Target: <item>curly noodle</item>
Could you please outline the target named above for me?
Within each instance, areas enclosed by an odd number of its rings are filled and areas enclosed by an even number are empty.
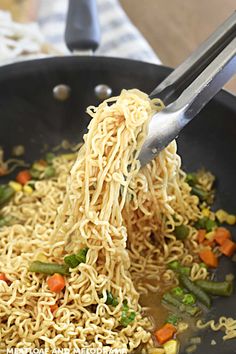
[[[123,90],[120,96],[105,101],[98,107],[88,107],[88,113],[92,117],[88,132],[84,137],[84,143],[73,160],[60,156],[54,159],[53,165],[57,173],[53,179],[35,182],[35,189],[31,195],[26,195],[22,192],[16,193],[12,201],[2,209],[3,215],[11,215],[15,221],[14,225],[3,227],[0,231],[0,270],[6,273],[11,284],[0,282],[0,349],[13,348],[44,348],[50,350],[57,348],[124,348],[131,351],[143,343],[153,346],[150,330],[152,326],[151,321],[145,316],[139,303],[139,294],[158,290],[163,283],[174,285],[177,281],[174,272],[166,267],[167,262],[178,259],[184,264],[192,266],[190,275],[192,279],[202,279],[208,276],[207,270],[198,266],[196,259],[198,248],[196,230],[189,225],[190,235],[186,241],[177,240],[173,234],[175,226],[183,223],[187,225],[201,216],[197,197],[190,194],[190,186],[185,182],[185,174],[181,169],[181,161],[176,151],[176,143],[172,142],[155,160],[141,170],[137,157],[146,136],[149,120],[155,111],[164,108],[160,100],[150,101],[148,96],[137,90]],[[49,291],[46,275],[28,272],[29,263],[42,256],[50,262],[62,263],[65,255],[79,251],[83,246],[88,248],[86,262],[71,270],[70,276],[66,277],[66,288],[58,294]],[[124,299],[131,310],[136,313],[135,319],[126,327],[122,327],[120,322]],[[118,299],[118,305],[113,307],[106,304],[108,290]],[[50,306],[58,303],[58,308],[53,314],[50,310]],[[208,179],[201,181],[209,185]]]

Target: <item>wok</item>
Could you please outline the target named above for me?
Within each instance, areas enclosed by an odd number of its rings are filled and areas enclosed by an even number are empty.
[[[33,161],[41,156],[44,143],[48,144],[49,148],[61,143],[63,138],[75,142],[81,141],[90,119],[85,113],[86,107],[91,104],[98,105],[99,101],[94,92],[95,85],[106,84],[111,87],[114,95],[118,95],[123,88],[137,88],[149,94],[172,70],[166,67],[138,61],[114,58],[80,56],[65,56],[22,62],[1,67],[0,72],[0,142],[9,157],[13,145],[23,144],[26,149],[26,161]],[[183,168],[190,171],[205,167],[214,173],[217,178],[217,197],[215,203],[215,208],[221,207],[230,212],[236,212],[236,165],[235,161],[236,153],[236,97],[225,91],[221,91],[211,101],[191,124],[187,126],[178,138],[179,153],[183,161]],[[222,333],[205,330],[202,335],[202,341],[195,353],[216,354],[229,354],[236,353],[236,340],[222,341]],[[214,305],[207,318],[217,318],[223,315],[230,317],[236,317],[236,293],[229,298],[219,298],[214,301]],[[235,273],[235,263],[222,256],[217,276],[221,281],[227,273]],[[71,93],[67,101],[57,101],[53,95],[53,88],[59,84],[67,84],[71,89]],[[211,339],[216,339],[217,345],[211,346]],[[232,229],[235,239],[236,233]]]

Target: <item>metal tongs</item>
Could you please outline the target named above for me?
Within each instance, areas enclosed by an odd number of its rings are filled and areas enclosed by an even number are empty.
[[[229,80],[236,72],[236,11],[230,17],[177,68],[162,82],[158,85],[150,95],[150,98],[158,97],[162,99],[166,107],[160,112],[154,115],[150,121],[148,135],[141,150],[139,157],[142,167],[155,157],[174,139],[178,136],[180,132],[203,108]]]

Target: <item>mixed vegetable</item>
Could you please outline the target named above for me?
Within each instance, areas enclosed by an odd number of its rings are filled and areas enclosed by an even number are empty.
[[[209,267],[214,268],[218,267],[219,261],[219,251],[223,256],[232,257],[236,250],[236,244],[232,239],[231,231],[222,225],[225,224],[232,225],[236,224],[236,215],[230,214],[221,209],[217,210],[215,213],[211,211],[209,205],[213,200],[212,198],[214,194],[212,190],[205,190],[199,181],[199,173],[189,173],[186,177],[186,181],[191,188],[192,194],[198,195],[202,216],[202,217],[195,222],[191,227],[197,229],[197,240],[199,244],[199,258]],[[177,239],[185,240],[188,236],[187,227],[186,225],[180,225],[173,231]],[[204,194],[208,195],[203,198]]]
[[[70,269],[74,269],[82,263],[86,263],[86,259],[88,251],[88,247],[80,248],[79,253],[67,255],[64,258],[64,264],[42,262],[41,260],[34,261],[30,264],[29,271],[32,272],[50,275],[47,279],[47,283],[48,287],[51,292],[59,293],[65,288],[66,284],[65,276],[70,276]],[[122,327],[126,327],[133,322],[136,316],[135,312],[129,308],[127,300],[124,300],[121,311],[121,315],[120,324]],[[105,304],[110,306],[115,307],[119,304],[118,298],[113,295],[111,291],[106,291]],[[52,313],[58,309],[58,305],[56,304],[50,307]],[[103,297],[102,293],[99,298]],[[42,258],[40,254],[40,258]]]
[[[53,152],[47,152],[43,158],[34,162],[31,166],[27,165],[24,161],[21,161],[12,168],[1,173],[2,166],[0,164],[0,178],[5,176],[11,173],[15,168],[19,168],[22,166],[29,166],[29,168],[19,171],[14,180],[10,180],[7,184],[0,185],[0,208],[10,201],[16,193],[20,192],[26,195],[31,195],[35,188],[35,183],[41,180],[50,179],[56,176],[56,171],[54,165],[54,160],[56,156]],[[13,221],[10,216],[4,216],[0,214],[0,227],[11,225]],[[24,146],[16,146],[13,150],[15,156],[20,156],[19,154],[24,153]],[[68,160],[73,160],[75,157],[75,153],[68,153],[60,155],[65,159]],[[1,155],[2,151],[0,147],[0,162],[2,162]],[[17,161],[13,159],[10,159],[7,161],[12,162]],[[7,169],[7,163],[4,164],[4,169]],[[11,218],[11,223],[8,222]]]
[[[74,268],[78,267],[80,263],[86,263],[86,259],[88,248],[84,247],[84,248],[80,249],[78,253],[65,256],[63,264],[54,263],[50,263],[44,262],[40,260],[33,261],[30,265],[29,270],[31,272],[45,274],[50,276],[47,281],[49,288],[52,292],[59,292],[64,289],[65,285],[65,281],[63,276],[70,276],[70,268]]]
[[[0,185],[0,207],[4,206],[7,203],[12,199],[15,193],[22,192],[26,195],[29,195],[33,193],[35,182],[38,180],[48,179],[54,177],[56,174],[55,168],[53,166],[53,161],[56,155],[50,152],[45,155],[44,159],[39,160],[33,163],[31,167],[28,169],[21,170],[16,176],[15,180],[11,180],[8,184],[4,184]],[[0,227],[11,225],[13,220],[10,215],[4,216],[0,214]],[[14,151],[14,153],[19,155],[23,151],[22,146],[18,146]],[[0,174],[0,176],[5,176],[8,172]]]
[[[162,304],[169,310],[169,314],[164,324],[153,333],[157,342],[164,350],[165,354],[177,354],[179,350],[179,342],[177,338],[180,333],[188,327],[189,317],[196,318],[203,312],[211,307],[215,296],[229,297],[233,292],[233,277],[229,279],[226,277],[225,281],[220,281],[205,279],[191,281],[191,268],[182,264],[178,259],[167,264],[168,268],[175,272],[178,279],[179,285],[165,292],[162,296]],[[173,233],[177,240],[184,242],[194,233],[189,231],[192,229],[197,235],[196,239],[199,246],[198,258],[199,256],[199,266],[207,269],[214,269],[218,267],[220,254],[228,257],[232,257],[236,250],[236,244],[232,239],[231,231],[223,224],[227,224],[231,226],[236,224],[236,215],[230,214],[225,211],[220,209],[215,212],[211,211],[210,206],[213,200],[214,193],[212,189],[208,190],[200,183],[198,173],[191,173],[186,175],[186,181],[191,188],[191,194],[198,196],[202,217],[190,225],[181,224],[176,226]],[[190,345],[196,349],[197,344],[201,341],[199,337],[196,337],[196,341],[190,341]],[[179,223],[178,217],[174,216],[175,222]]]
[[[159,343],[162,344],[166,343],[168,341],[173,338],[174,335],[177,331],[177,329],[173,324],[169,323],[165,323],[164,326],[157,330],[155,333],[156,338]]]
[[[5,273],[0,273],[0,281],[4,281],[5,282],[9,285],[11,284],[11,281],[7,278]]]
[[[86,247],[84,248],[83,248],[76,254],[72,254],[64,257],[64,262],[71,268],[75,268],[81,263],[85,263],[86,261],[86,257],[88,250],[88,248]]]
[[[177,259],[167,264],[168,268],[174,272],[180,284],[166,291],[162,297],[162,303],[170,312],[164,324],[154,332],[157,343],[163,347],[166,354],[177,354],[179,349],[179,342],[176,337],[183,329],[183,320],[189,317],[196,318],[206,308],[211,308],[214,296],[230,296],[234,290],[232,281],[201,280],[191,281],[191,268],[182,264]],[[202,217],[190,225],[182,224],[175,226],[173,233],[177,240],[186,242],[192,233],[193,228],[197,234],[196,240],[199,246],[199,266],[206,268],[217,268],[219,263],[219,253],[228,257],[232,257],[236,250],[236,244],[232,239],[232,234],[224,225],[236,225],[236,216],[220,209],[213,213],[208,206],[213,202],[214,191],[205,189],[201,184],[198,173],[188,173],[185,180],[191,188],[191,194],[198,196]],[[18,173],[15,179],[6,184],[0,185],[0,208],[12,199],[15,193],[22,192],[26,194],[33,193],[35,182],[39,180],[53,178],[56,174],[53,162],[55,155],[49,151],[44,158],[34,162],[30,168],[22,170]],[[46,283],[51,292],[58,293],[64,290],[67,285],[66,277],[69,277],[72,271],[87,261],[88,253],[88,247],[83,247],[76,253],[66,255],[61,263],[48,263],[44,256],[32,262],[29,267],[29,272],[47,275]],[[120,327],[126,327],[134,321],[136,314],[128,305],[126,298],[120,306],[121,315],[119,323]],[[100,294],[100,298],[104,298],[104,303],[112,308],[118,306],[119,300],[110,290]],[[0,227],[9,225],[15,220],[9,215],[0,215]],[[0,273],[0,279],[10,286],[11,282],[5,273]],[[50,306],[51,313],[55,313],[59,307],[58,302]],[[0,176],[6,174],[3,170]]]
[[[33,261],[30,266],[29,269],[30,272],[40,273],[50,275],[57,273],[61,275],[70,275],[69,268],[66,264],[63,264],[49,263],[38,261]]]
[[[179,285],[165,292],[162,297],[162,304],[170,311],[163,326],[157,329],[154,334],[158,344],[163,346],[166,354],[177,354],[179,349],[179,342],[176,337],[184,330],[188,329],[188,325],[184,321],[189,321],[188,317],[196,318],[203,312],[205,307],[210,308],[212,304],[213,296],[230,296],[233,291],[233,285],[232,281],[224,281],[200,280],[192,281],[187,274],[180,273],[181,266],[180,264],[174,269],[179,280]]]
[[[47,279],[47,283],[49,288],[52,292],[59,293],[65,288],[66,283],[65,279],[61,274],[55,273]]]

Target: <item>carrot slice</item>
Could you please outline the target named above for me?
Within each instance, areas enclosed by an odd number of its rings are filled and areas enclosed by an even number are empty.
[[[205,239],[206,231],[205,229],[199,229],[198,232],[197,237],[199,245],[200,244],[202,244]]]
[[[163,344],[172,338],[174,338],[173,337],[177,330],[175,326],[169,323],[166,323],[163,327],[156,331],[155,334],[157,341],[161,344]]]
[[[56,303],[52,305],[50,305],[50,311],[53,313],[59,308],[57,304]]]
[[[204,240],[203,243],[204,246],[211,246],[209,247],[213,246],[214,242],[214,238],[213,240]]]
[[[8,284],[12,283],[11,282],[6,276],[5,273],[0,273],[0,280],[4,281]]]
[[[48,165],[46,161],[42,159],[41,159],[36,162],[42,166],[46,167]]]
[[[55,273],[55,274],[49,277],[47,281],[48,286],[51,291],[57,293],[61,292],[64,289],[65,285],[65,279],[61,274]]]
[[[31,175],[29,171],[27,170],[22,170],[24,171],[20,171],[16,177],[16,181],[21,184],[24,185],[29,181],[31,180]]]
[[[218,259],[213,252],[209,249],[204,249],[198,253],[200,258],[207,266],[215,268],[218,266]]]
[[[2,166],[0,166],[0,176],[5,176],[7,173],[8,172],[7,168],[6,168]]]
[[[215,238],[214,238],[217,244],[221,245],[226,241],[224,240],[231,239],[231,234],[229,230],[223,227],[220,227],[215,230]]]
[[[226,239],[224,243],[223,243],[219,249],[221,252],[222,253],[226,256],[231,257],[234,253],[236,250],[236,243],[230,240],[231,239]]]

